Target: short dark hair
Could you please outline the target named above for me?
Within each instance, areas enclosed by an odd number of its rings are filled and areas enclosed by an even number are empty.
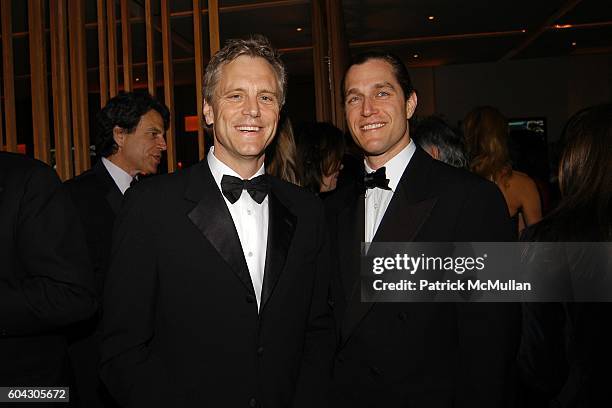
[[[345,149],[344,135],[338,128],[331,124],[326,122],[317,122],[315,123],[305,123],[298,130],[296,139],[297,153],[297,166],[299,174],[300,185],[308,189],[314,193],[318,194],[322,185],[323,177],[332,173],[340,166],[344,155]]]
[[[405,65],[399,57],[392,53],[380,51],[368,51],[359,54],[354,57],[345,71],[341,84],[341,90],[344,95],[345,89],[345,84],[346,76],[351,67],[355,65],[360,65],[371,60],[381,60],[387,62],[392,68],[395,77],[403,91],[405,100],[407,100],[415,90],[412,84],[411,78]]]
[[[431,116],[420,119],[415,125],[414,129],[411,133],[414,140],[419,146],[425,149],[431,146],[437,147],[440,154],[439,160],[458,168],[467,168],[467,159],[462,141],[451,127],[442,119],[436,116]]]
[[[157,111],[162,117],[164,124],[164,130],[168,130],[170,119],[170,114],[168,108],[162,103],[154,98],[147,92],[121,92],[110,100],[102,110],[96,115],[96,151],[98,157],[107,157],[117,152],[118,147],[114,139],[113,132],[114,127],[117,126],[125,130],[129,133],[134,131],[141,119],[141,117],[151,110]]]
[[[224,65],[233,61],[243,55],[262,58],[270,64],[275,74],[277,82],[279,94],[279,106],[284,106],[287,86],[287,75],[285,66],[281,59],[277,50],[273,48],[268,38],[260,34],[256,34],[246,39],[231,39],[227,41],[223,48],[216,53],[210,60],[206,68],[204,76],[203,94],[204,100],[208,103],[212,103],[216,86],[218,82],[221,69]]]

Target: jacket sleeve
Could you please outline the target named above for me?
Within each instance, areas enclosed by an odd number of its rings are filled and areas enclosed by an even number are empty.
[[[325,407],[329,405],[328,401],[331,384],[331,377],[333,357],[335,349],[335,327],[329,302],[330,286],[330,266],[329,239],[325,227],[323,208],[321,204],[318,220],[318,241],[319,245],[316,265],[315,280],[310,309],[309,319],[305,337],[305,345],[295,394],[294,407]]]
[[[93,285],[93,275],[89,261],[82,228],[73,205],[55,172],[50,168],[41,164],[36,164],[7,182],[5,194],[17,200],[15,217],[8,228],[12,228],[8,245],[12,246],[15,256],[2,262],[15,273],[0,275],[0,328],[5,336],[19,336],[35,334],[58,328],[87,318],[95,312],[97,306]],[[23,169],[15,169],[14,174]]]
[[[477,406],[496,407],[512,406],[512,400],[516,393],[516,359],[520,338],[520,303],[459,303],[456,305],[459,343],[456,402],[457,407],[473,407]],[[505,242],[512,241],[514,236],[503,195],[492,182],[477,183],[472,190],[468,192],[457,228],[457,241],[472,242]]]
[[[115,223],[110,265],[104,289],[103,338],[101,346],[101,377],[115,399],[123,406],[173,406],[170,396],[170,390],[168,378],[160,360],[156,357],[149,345],[155,338],[154,324],[157,287],[156,247],[152,224],[155,220],[146,214],[154,212],[143,191],[134,188],[129,190],[124,200],[122,209]]]

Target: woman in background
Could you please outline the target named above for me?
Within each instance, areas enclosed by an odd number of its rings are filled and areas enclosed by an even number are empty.
[[[300,185],[296,162],[296,148],[292,124],[288,116],[283,115],[279,124],[276,136],[273,141],[268,147],[266,151],[266,173],[277,177],[285,181],[298,185]]]
[[[470,159],[470,170],[475,173],[494,182],[503,194],[518,237],[523,228],[539,221],[542,216],[540,198],[536,185],[532,179],[525,174],[512,169],[507,143],[508,132],[507,119],[495,108],[489,106],[476,108],[467,115],[464,121],[463,126],[467,152]]]
[[[579,247],[566,242],[612,242],[612,104],[605,104],[583,110],[570,119],[564,131],[565,149],[562,155],[558,174],[562,199],[558,206],[539,223],[527,229],[521,240],[533,242],[558,242],[560,248],[566,248],[563,255],[555,258],[567,260],[567,266],[561,273],[569,272],[574,293],[579,293],[580,287],[588,289],[590,294],[601,294],[600,289],[607,290],[612,272],[610,245],[603,256],[587,244]],[[519,356],[524,388],[524,407],[601,407],[610,405],[609,382],[612,363],[612,326],[610,322],[612,303],[594,303],[598,298],[586,298],[584,303],[524,303],[523,308],[523,334]],[[612,293],[602,293],[606,299],[612,298]],[[559,274],[554,280],[565,279]]]
[[[345,150],[344,136],[340,130],[329,123],[319,122],[304,125],[301,128],[296,141],[297,147],[297,168],[301,185],[318,195],[332,191],[336,188],[339,173],[342,167],[342,160]]]

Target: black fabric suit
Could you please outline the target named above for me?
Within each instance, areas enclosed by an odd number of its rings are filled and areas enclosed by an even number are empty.
[[[66,340],[61,330],[68,324],[88,318],[96,309],[91,267],[88,261],[82,231],[73,206],[54,171],[43,163],[15,154],[0,152],[0,386],[68,386],[70,378]]]
[[[334,348],[333,320],[328,302],[329,280],[329,258],[326,253],[323,207],[316,198],[292,185],[270,177],[268,244],[260,314],[238,236],[229,212],[207,165],[204,161],[184,171],[141,182],[128,193],[116,225],[111,266],[105,288],[102,378],[118,401],[129,406],[188,407],[192,406],[273,408],[293,406],[314,407],[325,406]]]
[[[91,169],[64,183],[76,207],[85,232],[89,257],[93,265],[97,297],[101,305],[104,282],[110,258],[113,225],[122,203],[123,195],[100,159]],[[111,399],[102,385],[98,375],[101,335],[100,313],[88,320],[72,327],[70,333],[70,343],[69,353],[76,376],[76,389],[73,393],[74,399],[78,401],[79,406],[92,407],[113,406]]]
[[[333,298],[339,345],[334,368],[334,396],[338,407],[493,407],[506,405],[512,397],[510,383],[518,341],[520,315],[518,306],[509,304],[400,303],[360,303],[358,285],[360,243],[363,239],[363,205],[359,204],[359,192],[356,184],[349,184],[326,201],[333,250],[338,254],[337,274],[333,278]],[[502,195],[493,184],[462,170],[458,170],[435,160],[418,147],[401,179],[374,238],[374,242],[418,242],[507,241],[513,235]]]

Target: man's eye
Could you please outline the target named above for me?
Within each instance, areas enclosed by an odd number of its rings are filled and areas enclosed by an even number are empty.
[[[388,92],[384,91],[379,91],[381,92],[378,92],[377,96],[386,97],[384,96],[389,96],[390,94]]]
[[[273,102],[274,100],[274,98],[272,96],[268,95],[263,95],[259,98],[263,101],[266,102]]]
[[[357,96],[354,96],[347,98],[346,103],[348,104],[352,104],[356,103],[361,99]]]
[[[228,99],[233,100],[239,100],[243,97],[239,94],[232,94],[228,96]]]

